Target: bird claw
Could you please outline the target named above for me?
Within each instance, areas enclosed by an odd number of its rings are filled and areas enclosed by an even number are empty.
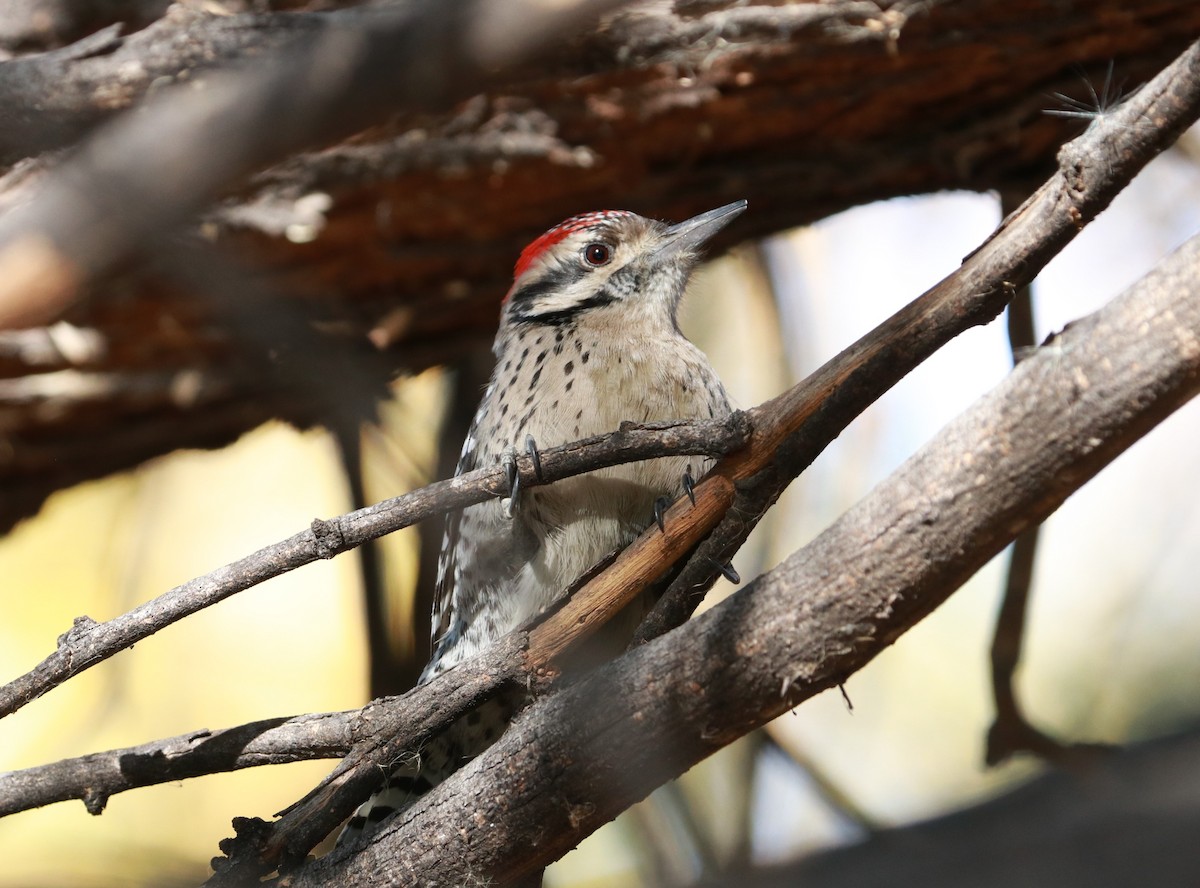
[[[501,500],[501,504],[505,517],[511,519],[518,508],[522,485],[520,474],[517,463],[517,451],[515,446],[510,446],[505,450],[502,460],[509,486],[509,496]],[[532,435],[527,435],[525,439],[525,451],[530,457],[536,479],[540,482],[544,480],[540,456],[536,443]]]
[[[525,448],[527,453],[530,457],[532,462],[535,476],[539,482],[544,481],[540,455],[535,440],[531,434],[527,434],[525,441]]]
[[[685,493],[688,497],[692,505],[696,506],[696,499],[694,491],[695,487],[695,481],[691,472],[691,465],[689,464],[684,472],[682,480],[682,485]]]
[[[731,563],[718,566],[722,576],[730,582],[736,585],[741,583],[741,577]]]
[[[668,497],[662,496],[655,500],[653,508],[653,516],[661,532],[665,532],[664,514],[671,501]]]

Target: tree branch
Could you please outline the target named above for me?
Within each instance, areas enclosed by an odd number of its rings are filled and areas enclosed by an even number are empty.
[[[90,281],[188,219],[249,173],[299,150],[349,136],[393,110],[441,110],[497,82],[503,73],[555,47],[565,33],[616,5],[616,0],[580,0],[562,5],[525,0],[496,0],[447,5],[436,0],[415,0],[404,5],[358,10],[354,16],[288,16],[277,20],[307,27],[269,30],[284,49],[236,72],[214,73],[202,89],[178,86],[97,133],[44,181],[31,202],[11,209],[0,223],[0,327],[25,326],[57,317]],[[290,100],[303,96],[301,110]],[[15,107],[40,107],[27,101]]]
[[[87,617],[76,618],[74,627],[59,638],[57,650],[30,672],[0,687],[0,717],[8,715],[75,675],[142,640],[174,622],[266,580],[319,559],[327,559],[377,537],[454,508],[460,508],[508,493],[505,469],[500,465],[443,481],[331,520],[314,520],[311,528],[173,589],[123,615],[101,624]],[[729,420],[627,425],[619,431],[542,451],[540,478],[536,474],[530,457],[522,454],[516,462],[522,485],[536,486],[599,468],[671,454],[719,456],[743,444],[749,435],[743,414],[737,414]]]
[[[1197,237],[1106,308],[1074,324],[941,433],[812,543],[710,611],[534,705],[487,751],[399,815],[356,854],[342,849],[287,875],[290,888],[337,884],[469,884],[482,878],[505,883],[553,860],[650,790],[738,737],[823,690],[839,685],[938,605],[1019,533],[1052,513],[1073,491],[1200,390],[1200,304],[1193,295],[1200,282],[1200,244]]]
[[[216,731],[203,729],[131,747],[105,751],[0,775],[0,817],[62,801],[80,799],[94,816],[102,813],[110,796],[132,789],[194,777],[257,766],[343,756],[364,736],[362,710],[274,718]]]

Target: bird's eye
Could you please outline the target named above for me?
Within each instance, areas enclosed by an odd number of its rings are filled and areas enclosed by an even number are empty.
[[[591,243],[584,248],[583,255],[586,262],[590,265],[598,267],[606,265],[612,260],[612,250],[608,245],[601,243]]]

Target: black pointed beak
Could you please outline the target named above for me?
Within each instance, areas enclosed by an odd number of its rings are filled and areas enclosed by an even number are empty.
[[[744,211],[748,205],[746,200],[739,200],[696,216],[668,228],[665,233],[664,240],[655,252],[657,258],[663,259],[681,252],[690,252],[698,249],[727,224]]]

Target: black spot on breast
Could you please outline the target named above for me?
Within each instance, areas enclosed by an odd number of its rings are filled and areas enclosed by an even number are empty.
[[[529,388],[531,390],[536,386],[539,380],[541,372],[541,368],[539,366],[534,372],[532,376],[530,381]]]
[[[555,334],[555,342],[560,343],[563,341],[565,334],[563,330],[558,330]]]
[[[583,409],[580,409],[577,413],[575,418],[577,421],[582,419],[583,413]]]
[[[549,352],[544,350],[539,353],[536,360],[536,364],[540,365],[544,361]]]
[[[511,359],[507,359],[503,366],[503,370],[506,372],[510,371],[512,363]]]
[[[573,371],[574,367],[574,363],[568,360],[564,366],[564,373],[569,376]]]
[[[590,355],[590,351],[586,352],[583,352],[581,358],[581,363],[587,365]]]
[[[559,405],[559,402],[556,398],[551,405],[551,410],[553,410],[557,409]]]
[[[507,415],[509,408],[508,404],[502,404],[501,407],[500,416],[503,417]]]
[[[570,392],[573,386],[573,380],[567,380],[565,387],[565,391]]]

